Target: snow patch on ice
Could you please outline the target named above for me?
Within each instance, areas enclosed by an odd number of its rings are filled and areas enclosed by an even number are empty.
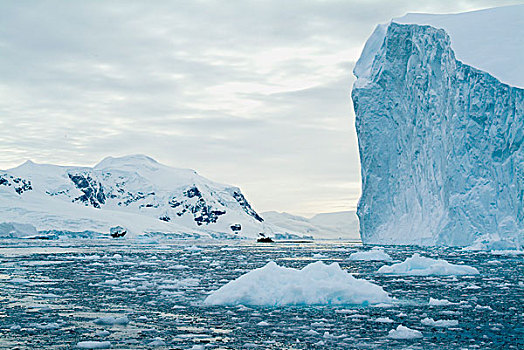
[[[524,54],[524,47],[522,39],[524,35],[524,5],[500,7],[455,14],[434,14],[410,13],[400,18],[395,18],[394,22],[405,24],[431,25],[436,28],[442,28],[452,37],[452,47],[458,60],[489,73],[508,84],[519,87],[524,87],[524,72],[521,68],[521,59]]]

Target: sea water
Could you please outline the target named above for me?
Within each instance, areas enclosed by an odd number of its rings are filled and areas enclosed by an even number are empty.
[[[470,276],[391,276],[375,273],[386,261],[348,261],[350,253],[370,249],[358,243],[342,241],[262,244],[242,242],[198,242],[176,241],[148,242],[122,240],[33,241],[25,240],[8,240],[0,244],[0,349],[69,349],[81,345],[119,349],[384,349],[524,349],[524,255],[507,252],[468,251],[457,248],[427,248],[404,246],[382,246],[395,262],[403,261],[415,253],[477,268],[481,274]],[[390,305],[307,305],[283,307],[254,307],[247,305],[221,306],[207,306],[202,303],[208,294],[230,281],[273,260],[281,266],[299,268],[318,260],[328,263],[336,262],[349,273],[382,286],[397,301]],[[399,324],[421,332],[422,338],[398,340],[387,336]],[[425,319],[456,321],[443,326],[428,323]],[[441,302],[429,303],[430,297]]]

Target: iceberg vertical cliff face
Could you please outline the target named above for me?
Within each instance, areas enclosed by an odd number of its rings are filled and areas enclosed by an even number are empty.
[[[361,237],[364,243],[383,244],[468,245],[476,241],[499,242],[504,245],[520,246],[524,239],[524,90],[504,84],[488,73],[457,60],[448,35],[445,30],[426,25],[392,23],[378,27],[370,38],[354,71],[358,79],[352,90],[362,170],[362,195],[358,207]]]

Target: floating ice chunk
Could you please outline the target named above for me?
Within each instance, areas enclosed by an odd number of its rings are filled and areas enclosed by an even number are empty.
[[[149,343],[148,342],[148,346],[153,347],[162,346],[166,346],[166,344],[162,337],[155,337],[154,340]]]
[[[373,248],[372,250],[352,253],[349,257],[348,260],[357,261],[385,261],[389,262],[393,260],[392,259],[387,253],[385,253],[383,249],[377,248]]]
[[[421,322],[423,325],[435,327],[454,327],[458,325],[458,321],[456,320],[435,320],[431,318],[424,318]]]
[[[492,250],[490,253],[494,255],[522,255],[524,254],[524,250]]]
[[[479,272],[476,268],[465,265],[459,265],[453,264],[441,259],[433,259],[425,257],[421,257],[417,252],[411,258],[407,258],[404,262],[391,265],[392,266],[382,266],[378,271],[378,273],[386,274],[405,275],[415,275],[419,276],[438,275],[470,275],[479,274]]]
[[[130,321],[127,316],[118,317],[106,316],[107,317],[102,317],[95,320],[94,323],[100,325],[127,325]]]
[[[48,312],[52,312],[54,310],[48,306],[41,306],[43,307],[39,307],[35,310],[42,313]]]
[[[381,317],[377,318],[373,321],[380,323],[392,323],[394,322],[391,318],[387,317]]]
[[[95,336],[100,337],[105,337],[110,335],[111,333],[109,331],[105,330],[100,330],[102,331],[97,331],[95,334]]]
[[[111,343],[108,341],[101,341],[103,342],[95,341],[83,341],[78,343],[77,344],[77,348],[86,349],[108,349],[111,347]]]
[[[492,310],[490,311],[494,310],[488,305],[485,306],[481,305],[476,305],[474,309],[478,311],[479,310]]]
[[[400,324],[397,328],[389,331],[388,337],[394,339],[413,339],[422,338],[423,336],[421,332],[417,330],[411,329]]]
[[[37,297],[47,299],[53,299],[60,298],[60,295],[55,294],[51,293],[43,293],[45,294],[41,294],[37,295]]]
[[[327,258],[327,256],[323,254],[319,253],[314,253],[312,257],[315,259],[318,259]]]
[[[203,249],[194,245],[190,246],[188,246],[184,248],[184,250],[192,252],[199,252],[203,250]]]
[[[261,327],[269,326],[269,323],[265,321],[260,321],[262,322],[258,322],[257,325],[258,326],[263,326]]]
[[[184,278],[186,279],[176,280],[177,279],[172,280],[168,280],[166,279],[161,281],[162,285],[159,286],[159,289],[178,289],[197,286],[200,282],[200,280],[196,278]]]
[[[443,306],[456,305],[457,303],[450,302],[449,300],[443,299],[435,299],[430,297],[429,303],[427,303],[431,306]]]
[[[120,280],[114,279],[109,279],[111,280],[107,280],[104,282],[102,284],[115,286],[120,284],[121,282]]]
[[[185,265],[177,264],[176,265],[170,266],[169,265],[168,269],[189,269],[189,267]]]
[[[381,287],[368,281],[357,279],[341,269],[337,262],[327,265],[319,261],[308,265],[301,270],[279,266],[274,262],[270,262],[263,267],[254,270],[228,283],[212,293],[205,299],[204,303],[210,305],[234,305],[238,304],[266,306],[339,304],[374,304],[384,302],[391,302],[391,298]]]
[[[13,278],[9,280],[10,283],[19,284],[26,284],[30,283],[30,281],[26,279],[22,278]]]
[[[40,324],[34,323],[30,324],[31,327],[37,328],[43,330],[53,330],[61,328],[59,327],[61,326],[57,323],[53,323],[44,323]]]
[[[96,255],[90,255],[80,256],[75,259],[84,260],[99,260],[101,258],[100,256],[95,254]]]

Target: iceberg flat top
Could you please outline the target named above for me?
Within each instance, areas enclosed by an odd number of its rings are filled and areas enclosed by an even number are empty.
[[[245,305],[268,306],[303,305],[368,304],[386,303],[391,301],[391,297],[379,286],[365,280],[357,279],[340,268],[337,262],[327,265],[319,261],[311,264],[300,270],[278,266],[275,262],[270,262],[262,268],[256,269],[228,283],[212,293],[203,302],[208,305]]]
[[[516,5],[455,14],[433,14],[411,13],[392,21],[401,24],[410,24],[427,25],[444,29],[451,39],[452,47],[458,60],[464,63],[489,73],[504,83],[517,87],[524,88],[524,66],[522,62],[524,55],[524,5]]]

